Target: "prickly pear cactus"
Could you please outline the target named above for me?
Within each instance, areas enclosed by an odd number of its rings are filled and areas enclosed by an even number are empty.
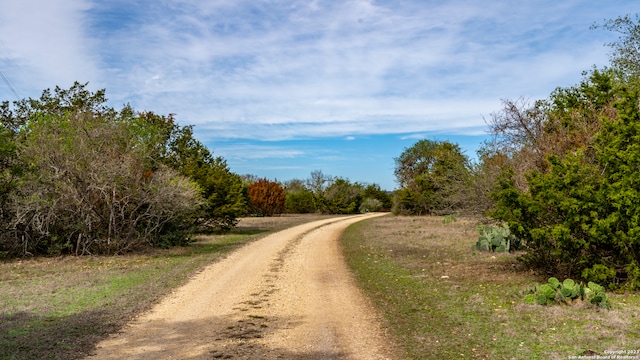
[[[552,277],[548,279],[548,283],[551,285],[554,290],[557,289],[559,289],[561,286],[560,282],[557,278],[553,277]]]
[[[588,300],[590,303],[606,309],[611,308],[604,287],[590,281],[586,287],[583,283],[577,283],[571,279],[566,279],[561,283],[557,278],[553,277],[548,279],[547,283],[535,287],[530,293],[526,295],[524,301],[532,304],[536,303],[542,305],[548,305],[556,303],[560,303],[569,304],[576,300]]]
[[[480,225],[477,229],[479,234],[479,238],[476,244],[477,249],[486,251],[503,252],[509,252],[512,248],[512,242],[513,238],[507,226],[486,226]]]
[[[579,288],[579,286],[571,279],[565,279],[562,284],[560,288],[560,291],[565,298],[572,299],[576,299],[578,298],[580,293]]]
[[[537,298],[538,303],[542,305],[546,305],[550,304],[554,301],[556,296],[556,292],[555,290],[551,285],[547,284],[542,284],[544,285],[541,285],[538,291],[539,291],[539,295]]]
[[[604,288],[596,283],[589,282],[587,286],[586,295],[587,293],[587,299],[593,304],[595,304],[602,308],[610,309],[610,304]]]
[[[481,236],[476,244],[476,248],[480,250],[489,251],[491,250],[491,243],[489,239],[485,236]]]

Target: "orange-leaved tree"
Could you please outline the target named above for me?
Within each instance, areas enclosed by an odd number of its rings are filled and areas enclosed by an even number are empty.
[[[270,216],[277,214],[281,214],[285,208],[286,195],[285,190],[279,183],[264,178],[259,180],[258,180],[248,186],[248,191],[251,210],[255,215]]]

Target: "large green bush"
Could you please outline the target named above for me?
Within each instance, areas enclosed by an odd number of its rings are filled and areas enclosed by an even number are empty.
[[[438,141],[425,139],[417,142],[412,146],[404,150],[402,154],[396,159],[395,175],[400,188],[395,194],[394,199],[393,212],[397,214],[418,215],[453,212],[461,208],[469,188],[471,176],[469,161],[458,145],[447,141]]]
[[[314,198],[313,193],[307,190],[302,190],[294,192],[291,192],[287,189],[285,205],[285,211],[288,213],[296,213],[300,214],[305,213],[312,213],[316,211],[314,204]]]
[[[615,104],[616,116],[604,120],[603,128],[592,145],[560,158],[554,155],[548,158],[549,170],[545,172],[535,171],[528,176],[529,191],[520,191],[516,188],[512,177],[506,176],[497,195],[497,208],[493,215],[497,218],[507,221],[513,234],[524,241],[529,251],[522,259],[529,265],[559,274],[576,275],[584,280],[603,283],[612,288],[622,286],[632,289],[640,288],[640,176],[640,112],[638,106],[638,92],[622,87],[618,91],[620,100]]]
[[[39,99],[24,99],[13,103],[3,102],[0,111],[0,255],[118,253],[149,245],[165,247],[184,244],[190,241],[188,235],[197,223],[228,229],[246,209],[246,189],[238,176],[230,172],[222,158],[216,158],[193,136],[191,126],[179,127],[171,117],[159,116],[152,113],[137,113],[127,105],[120,112],[107,106],[103,90],[95,92],[88,91],[85,84],[76,83],[69,89],[45,90]]]

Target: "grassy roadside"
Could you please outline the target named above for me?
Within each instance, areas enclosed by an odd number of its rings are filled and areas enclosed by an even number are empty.
[[[399,359],[566,359],[572,356],[601,354],[614,350],[625,351],[632,356],[640,347],[640,294],[610,294],[612,310],[600,310],[589,305],[575,306],[542,306],[525,304],[522,300],[524,294],[535,282],[545,282],[546,278],[521,270],[513,254],[496,254],[474,251],[471,246],[477,241],[476,222],[471,219],[462,219],[445,225],[442,217],[396,217],[390,215],[357,223],[349,228],[343,236],[344,249],[349,263],[360,283],[386,318],[390,328],[404,352]]]
[[[152,250],[146,253],[112,257],[70,257],[23,259],[0,262],[0,359],[75,359],[88,355],[99,341],[111,333],[115,332],[128,321],[155,303],[164,295],[184,283],[199,270],[245,244],[270,233],[306,222],[322,218],[318,216],[284,216],[272,218],[243,218],[238,227],[228,234],[200,236],[197,242],[186,247],[164,250]]]

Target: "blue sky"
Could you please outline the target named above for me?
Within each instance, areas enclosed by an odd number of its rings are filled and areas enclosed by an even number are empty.
[[[582,71],[607,65],[609,49],[604,44],[616,39],[615,33],[588,29],[592,24],[639,11],[640,0],[541,0],[523,1],[501,0],[411,0],[389,1],[351,0],[336,1],[292,0],[179,0],[147,1],[123,0],[0,0],[0,70],[9,83],[0,82],[0,101],[39,96],[44,88],[69,87],[75,81],[88,82],[93,90],[105,88],[111,105],[117,108],[128,102],[138,110],[149,110],[161,114],[175,113],[180,124],[194,124],[196,136],[215,153],[225,158],[233,172],[281,180],[304,179],[314,170],[360,182],[376,183],[389,190],[396,188],[393,159],[421,138],[457,141],[471,158],[487,134],[484,120],[500,109],[501,99],[542,99],[556,87],[578,84]]]

